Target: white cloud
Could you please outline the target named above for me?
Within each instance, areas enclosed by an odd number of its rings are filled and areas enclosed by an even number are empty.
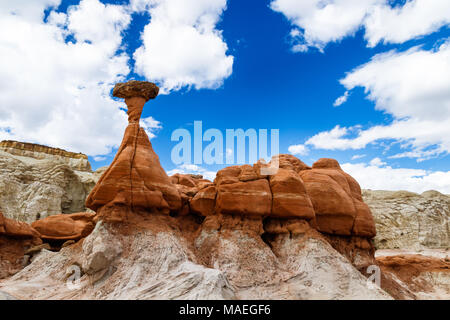
[[[375,46],[378,42],[393,43],[402,43],[408,40],[437,31],[441,27],[450,24],[450,1],[446,0],[414,0],[412,1],[407,1],[404,5],[393,8],[389,5],[384,5],[374,6],[371,10],[364,23],[365,29],[365,36],[368,41],[369,46]]]
[[[297,32],[291,33],[292,38],[298,45],[302,46],[303,52],[306,47],[315,47],[322,51],[328,42],[335,42],[347,36],[351,35],[357,31],[368,11],[374,4],[382,3],[382,0],[368,0],[364,1],[358,0],[337,0],[333,1],[313,0],[305,0],[301,1],[293,0],[273,0],[270,5],[271,9],[285,15],[294,26]]]
[[[306,146],[302,144],[297,144],[299,145],[292,145],[288,147],[288,150],[291,154],[296,155],[307,155],[309,151],[307,147]]]
[[[450,171],[428,171],[419,169],[393,168],[389,166],[368,165],[363,163],[354,164],[348,163],[341,164],[342,169],[354,177],[360,184],[362,188],[380,190],[404,190],[421,193],[428,190],[436,190],[442,193],[450,194]]]
[[[400,43],[436,31],[441,27],[450,24],[450,0],[412,0],[393,8],[388,0],[299,0],[273,0],[270,5],[273,10],[281,13],[287,17],[294,27],[290,34],[293,44],[293,51],[304,52],[310,47],[314,47],[322,51],[328,43],[339,41],[348,36],[352,36],[360,28],[365,28],[365,36],[369,46],[373,46],[380,42]]]
[[[111,99],[110,92],[113,84],[121,80],[129,73],[128,58],[125,54],[116,54],[122,43],[121,33],[130,23],[130,15],[122,6],[101,4],[98,0],[82,0],[79,5],[71,6],[67,13],[56,13],[51,11],[47,22],[43,22],[44,10],[50,6],[57,6],[61,1],[53,0],[21,1],[3,1],[0,5],[0,29],[6,31],[0,33],[0,127],[0,139],[11,139],[42,143],[92,155],[108,154],[120,141],[127,121],[125,112],[119,109],[124,104]]]
[[[140,11],[147,10],[151,17],[150,23],[146,26],[141,36],[143,44],[134,54],[136,72],[145,76],[148,80],[157,82],[161,87],[161,93],[165,93],[185,87],[206,88],[216,88],[222,85],[224,80],[232,74],[233,56],[227,54],[228,47],[223,38],[221,31],[217,30],[216,26],[223,12],[226,8],[226,0],[131,0],[131,7],[135,10]]]
[[[333,104],[334,107],[340,106],[341,105],[347,101],[349,95],[349,91],[346,91],[343,96],[338,97]]]
[[[362,158],[366,156],[365,154],[359,154],[361,155],[356,155],[352,156],[351,160],[361,159]]]
[[[392,115],[394,119],[390,125],[377,125],[362,130],[360,126],[350,127],[343,127],[337,126],[329,131],[321,132],[310,138],[305,144],[314,146],[315,148],[340,150],[365,148],[369,144],[381,140],[393,140],[401,143],[401,148],[410,150],[390,157],[415,157],[422,160],[450,152],[450,43],[448,40],[438,48],[430,51],[415,47],[404,52],[392,51],[374,56],[371,61],[348,73],[341,83],[349,90],[359,86],[364,88],[370,100],[374,101],[376,109]]]
[[[208,170],[202,167],[198,166],[194,164],[182,164],[176,168],[167,172],[169,176],[173,175],[177,173],[184,174],[198,174],[203,175],[203,178],[213,181],[215,178],[217,172],[211,171]]]
[[[386,162],[384,162],[378,157],[375,158],[370,161],[370,165],[373,166],[375,166],[380,167],[386,165]]]
[[[162,128],[161,122],[157,120],[156,121],[152,116],[145,118],[141,118],[140,122],[140,126],[145,130],[149,138],[150,139],[154,139],[152,138],[156,137],[155,132],[161,130]]]
[[[95,162],[100,162],[106,160],[107,158],[103,156],[96,156],[93,158]]]

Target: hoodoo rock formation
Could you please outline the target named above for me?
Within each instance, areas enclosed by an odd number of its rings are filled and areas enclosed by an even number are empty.
[[[387,258],[376,262],[372,240],[376,233],[371,211],[363,200],[359,184],[333,159],[319,159],[310,167],[292,155],[277,155],[269,164],[259,161],[253,165],[235,165],[218,171],[215,180],[211,182],[198,175],[176,174],[168,178],[144,130],[138,124],[145,103],[158,95],[158,87],[150,82],[130,81],[114,86],[113,95],[124,99],[128,107],[128,124],[122,142],[112,163],[102,174],[86,200],[86,206],[97,213],[82,212],[54,215],[34,222],[31,226],[0,217],[0,257],[10,265],[0,267],[0,284],[0,295],[22,299],[350,299],[386,299],[419,297],[394,279],[396,266],[405,262]],[[380,286],[367,284],[368,267],[379,264],[386,271]],[[447,273],[445,260],[426,269]],[[276,164],[280,167],[270,174],[260,169]],[[31,259],[23,259],[25,252]]]
[[[139,122],[144,105],[149,99],[154,99],[158,93],[158,87],[152,83],[137,81],[130,81],[126,83],[116,85],[113,91],[113,95],[120,98],[124,98],[128,108],[128,126],[125,131],[123,140],[112,163],[102,176],[86,200],[86,206],[95,211],[101,216],[112,221],[121,221],[126,220],[128,212],[141,210],[156,211],[167,214],[181,208],[181,198],[177,189],[172,183],[160,164],[157,156],[144,129],[140,127]]]
[[[361,189],[356,180],[342,170],[338,162],[333,159],[319,159],[311,168],[293,156],[282,154],[272,161],[278,161],[280,168],[272,175],[260,175],[260,162],[253,165],[230,166],[218,171],[213,186],[209,183],[198,185],[191,178],[178,175],[172,181],[177,184],[182,184],[185,193],[191,195],[189,204],[192,212],[206,217],[215,214],[224,214],[254,217],[288,219],[303,219],[308,221],[321,232],[332,235],[364,237],[370,239],[376,235],[375,224],[369,208],[362,200]],[[188,193],[185,188],[190,188]]]

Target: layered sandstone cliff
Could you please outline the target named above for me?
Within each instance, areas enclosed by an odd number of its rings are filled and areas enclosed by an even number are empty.
[[[46,159],[55,162],[65,163],[75,170],[80,171],[91,171],[91,167],[88,158],[85,154],[71,152],[61,149],[30,143],[8,140],[0,141],[0,150],[17,156],[41,160]]]
[[[371,210],[376,224],[377,236],[373,239],[377,249],[406,249],[410,250],[433,249],[446,249],[450,248],[450,196],[442,194],[436,191],[429,191],[419,194],[403,191],[379,191],[363,190],[363,196],[364,200],[369,206]]]
[[[98,175],[90,171],[90,165],[85,155],[76,154],[57,149],[23,143],[4,141],[0,150],[0,209],[6,217],[30,223],[41,218],[54,214],[86,211],[85,202],[86,198],[98,179]]]
[[[391,292],[397,299],[450,299],[450,197],[435,191],[427,191],[421,194],[404,191],[381,191],[363,190],[363,199],[370,207],[376,224],[377,234],[373,241],[377,250],[376,259],[384,275],[396,289]]]

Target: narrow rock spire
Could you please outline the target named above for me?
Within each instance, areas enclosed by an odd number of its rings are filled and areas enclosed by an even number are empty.
[[[149,99],[153,99],[157,96],[159,89],[154,83],[133,80],[126,83],[117,83],[112,92],[115,97],[124,98],[128,108],[128,125],[125,131],[123,140],[112,163],[102,176],[86,200],[86,206],[95,211],[102,217],[114,221],[123,221],[129,212],[160,213],[167,214],[171,211],[175,211],[181,209],[181,196],[161,166],[158,157],[154,151],[145,130],[138,125],[144,105]]]

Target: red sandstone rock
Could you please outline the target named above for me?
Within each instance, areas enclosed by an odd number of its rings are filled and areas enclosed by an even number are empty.
[[[356,211],[356,215],[354,224],[352,232],[355,235],[371,238],[376,237],[376,232],[375,223],[369,207],[364,202],[354,199],[353,198]]]
[[[253,168],[259,179],[265,179],[269,176],[267,174],[263,174],[262,170],[265,169],[267,172],[267,170],[270,166],[270,164],[265,162],[262,158],[261,160],[258,160],[254,165],[253,163]]]
[[[87,207],[97,211],[103,210],[116,220],[123,219],[124,212],[137,210],[162,212],[177,211],[183,216],[190,212],[204,216],[216,214],[225,214],[247,216],[269,216],[282,219],[299,218],[307,220],[320,231],[332,234],[345,235],[355,234],[366,237],[374,236],[375,230],[372,216],[368,207],[362,202],[361,191],[358,183],[350,176],[343,172],[337,160],[324,158],[318,160],[311,168],[294,156],[283,154],[273,157],[269,164],[259,161],[253,165],[230,166],[219,171],[213,184],[200,176],[176,174],[169,178],[163,170],[144,130],[138,126],[143,106],[148,99],[156,97],[155,85],[144,82],[130,82],[125,84],[118,84],[113,91],[115,96],[125,98],[128,108],[129,122],[122,143],[112,164],[100,179],[86,201]],[[273,175],[262,174],[261,169],[277,163],[279,168]]]
[[[218,185],[218,190],[217,195],[215,212],[223,214],[234,214],[248,216],[267,216],[271,214],[272,196],[268,181],[265,179],[260,179],[258,180],[243,182],[238,182]]]
[[[199,191],[193,198],[190,202],[190,208],[192,212],[204,216],[208,216],[213,214],[215,209],[216,197],[217,191],[215,186],[209,186]]]
[[[369,208],[362,200],[361,189],[356,180],[342,170],[339,164],[335,159],[323,158],[315,162],[312,167],[312,170],[299,172],[304,181],[308,193],[313,203],[316,214],[316,222],[319,231],[333,234],[344,235],[348,235],[352,234],[365,237],[371,237],[375,236],[375,224]]]
[[[302,219],[293,219],[269,218],[264,221],[264,231],[269,234],[292,234],[290,235],[299,234],[304,234],[308,232],[311,228],[307,221]]]
[[[222,184],[226,184],[239,182],[239,176],[241,172],[241,166],[230,166],[220,170],[216,173],[216,177],[214,181],[214,185],[218,186]]]
[[[351,235],[354,220],[356,213],[352,198],[347,194],[340,184],[327,174],[318,172],[314,169],[301,171],[300,175],[304,182],[308,194],[312,202],[315,212],[317,226],[319,231],[332,234],[347,235]]]
[[[35,221],[32,225],[36,230],[40,232],[42,239],[53,240],[78,240],[90,234],[96,225],[93,221],[95,214],[91,213],[81,212],[82,213],[65,214],[61,214],[50,216],[40,220]]]
[[[337,160],[329,158],[321,158],[315,162],[312,167],[314,169],[341,169],[341,168]]]
[[[211,181],[204,179],[202,179],[197,182],[197,186],[198,190],[201,190],[207,187],[214,185]]]
[[[196,185],[196,183],[192,177],[188,175],[180,174],[177,173],[170,177],[171,183],[183,185],[189,187],[195,187]]]
[[[240,166],[240,170],[241,169],[240,173],[238,177],[239,181],[243,181],[243,182],[256,180],[259,179],[258,175],[257,175],[255,170],[252,166],[248,165],[244,165]]]
[[[156,98],[159,92],[159,88],[155,84],[144,81],[140,81],[132,80],[125,83],[117,83],[113,90],[113,96],[126,99],[136,97],[142,97],[145,101]]]
[[[21,238],[40,238],[40,234],[33,228],[24,222],[18,221],[4,217],[0,211],[0,234],[3,234],[7,236]]]
[[[5,220],[3,216],[2,212],[0,212],[0,234],[2,234],[6,232],[5,227],[5,223],[4,219]]]
[[[170,210],[177,211],[181,209],[182,204],[180,195],[161,166],[158,157],[155,153],[144,129],[139,126],[139,121],[145,101],[156,96],[157,92],[154,84],[141,82],[128,82],[122,86],[116,85],[114,92],[115,96],[124,98],[128,108],[129,124],[126,129],[122,143],[110,167],[106,170],[86,200],[86,207],[98,212],[102,209],[106,209],[100,215],[112,215],[119,220],[123,218],[123,211],[134,209],[148,211],[156,210],[168,214]]]
[[[351,176],[343,171],[342,170],[342,174],[345,176],[349,186],[352,197],[360,201],[363,201],[362,196],[361,188],[358,182]]]
[[[276,160],[275,157],[277,157],[279,162],[279,167],[285,169],[289,169],[298,172],[302,170],[307,170],[312,168],[306,165],[306,164],[296,157],[292,155],[288,154],[281,154],[277,156],[273,156],[272,161]]]
[[[292,218],[296,217],[309,220],[315,217],[314,210],[310,199],[307,193],[303,182],[299,175],[295,171],[281,168],[277,171],[277,174],[270,176],[270,184],[273,200],[271,215],[271,217],[288,218]]]
[[[195,196],[198,191],[199,190],[195,187],[187,187],[183,185],[178,184],[176,185],[175,186],[177,190],[178,190],[180,194],[184,194],[190,198],[188,199],[192,199]]]

